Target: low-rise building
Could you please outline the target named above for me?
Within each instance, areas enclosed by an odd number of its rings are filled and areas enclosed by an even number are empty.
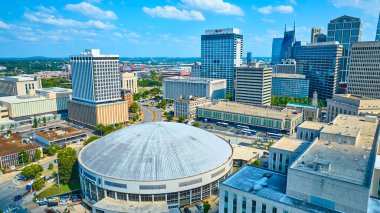
[[[349,94],[335,94],[332,98],[327,100],[327,121],[330,122],[335,119],[338,114],[355,115],[380,115],[380,99],[376,99],[372,98]]]
[[[128,90],[132,93],[137,93],[137,78],[134,74],[134,73],[125,72],[121,72],[120,74],[121,84],[121,89]]]
[[[297,139],[298,139],[311,142],[315,140],[315,138],[319,137],[322,130],[322,129],[328,125],[327,123],[317,122],[309,121],[305,121],[297,127]]]
[[[99,212],[106,213],[126,212],[143,213],[154,213],[152,212],[161,213],[168,213],[170,212],[166,201],[159,201],[155,200],[154,202],[146,202],[128,201],[120,199],[115,199],[111,197],[105,197],[98,202],[93,205],[92,208],[92,212],[95,213],[101,213]]]
[[[185,96],[181,97],[174,101],[174,115],[177,117],[183,116],[187,118],[187,119],[191,119],[195,118],[196,108],[197,107],[211,104],[211,103],[210,99],[203,97],[196,97],[189,95],[191,96]]]
[[[0,80],[0,96],[14,96],[27,95],[32,90],[42,88],[42,86],[40,78],[31,76],[23,75],[19,76],[8,76],[1,79]]]
[[[35,156],[35,151],[39,149],[41,156],[42,154],[42,148],[32,142],[31,142],[29,138],[22,138],[20,135],[11,133],[13,134],[3,134],[0,138],[0,168],[3,168],[16,165],[21,164],[23,163],[23,159],[20,159],[19,154],[20,150],[25,150],[29,155],[29,159],[27,160],[31,161],[34,160]]]
[[[319,121],[320,119],[321,108],[317,106],[313,106],[310,104],[304,104],[292,102],[288,102],[286,106],[286,108],[293,109],[303,113],[303,120]]]
[[[262,150],[247,146],[239,145],[235,144],[231,144],[231,145],[233,149],[233,157],[232,155],[233,161],[233,166],[238,168],[241,167],[246,164],[252,163],[257,160],[262,156],[263,156],[263,152]]]
[[[54,143],[60,145],[67,144],[65,143],[77,142],[83,139],[87,138],[87,134],[84,131],[72,128],[73,127],[54,127],[56,128],[51,128],[34,133],[34,138],[40,142],[45,144],[50,147],[51,143]]]
[[[221,121],[236,124],[241,124],[253,127],[253,128],[264,131],[287,134],[291,135],[295,132],[295,128],[302,122],[303,118],[302,113],[292,110],[286,108],[272,107],[261,107],[233,102],[225,102],[221,101],[211,105],[206,106],[198,107],[196,111],[196,115],[198,119],[207,119],[213,121]]]
[[[0,106],[0,121],[6,120],[10,119],[9,118],[8,108],[3,106]]]
[[[307,80],[305,76],[306,75],[277,73],[278,74],[273,74],[272,79],[272,96],[281,97],[307,98],[308,97],[309,87],[309,80]]]

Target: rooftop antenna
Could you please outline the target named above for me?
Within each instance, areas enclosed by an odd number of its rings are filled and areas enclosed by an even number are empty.
[[[285,33],[286,31],[286,23],[285,25]]]

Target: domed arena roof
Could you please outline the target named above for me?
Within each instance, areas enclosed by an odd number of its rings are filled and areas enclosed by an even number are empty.
[[[151,122],[132,126],[124,128],[109,134],[87,145],[79,154],[79,163],[88,170],[97,174],[118,179],[142,181],[167,180],[182,178],[197,175],[215,169],[228,161],[232,155],[232,148],[226,141],[204,130],[183,124],[168,122]]]

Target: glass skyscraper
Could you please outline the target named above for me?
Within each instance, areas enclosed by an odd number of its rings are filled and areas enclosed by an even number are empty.
[[[375,41],[380,41],[380,12],[379,14],[378,23],[377,28]]]
[[[278,74],[273,74],[272,81],[272,91],[271,89],[272,96],[281,97],[307,98],[309,94],[309,80],[303,75],[294,74],[276,73]]]
[[[348,78],[349,64],[350,49],[353,42],[357,42],[361,41],[363,25],[360,19],[353,17],[345,15],[337,18],[330,21],[328,25],[327,41],[337,41],[343,45],[343,55],[340,62],[340,70],[338,76],[338,82],[347,82]]]
[[[235,74],[234,67],[239,67],[242,65],[243,39],[243,35],[240,34],[240,30],[235,28],[206,30],[204,35],[201,36],[201,63],[202,68],[201,77],[211,78],[215,79],[227,79],[227,86],[226,93],[232,95],[234,94],[234,80]]]
[[[297,73],[300,73],[306,76],[309,81],[309,98],[313,97],[313,92],[317,91],[319,98],[323,100],[330,99],[335,92],[337,84],[337,80],[339,68],[339,62],[342,56],[343,47],[337,42],[323,42],[321,43],[315,43],[304,45],[304,44],[298,47],[295,53],[295,56],[297,64]]]
[[[281,47],[283,39],[284,38],[273,38],[272,47],[272,54],[271,63],[274,64],[279,64],[281,62],[280,59]]]
[[[292,59],[293,57],[292,48],[295,41],[295,25],[292,31],[286,31],[286,27],[285,26],[284,37],[281,46],[280,57],[280,61],[283,60],[288,59]]]

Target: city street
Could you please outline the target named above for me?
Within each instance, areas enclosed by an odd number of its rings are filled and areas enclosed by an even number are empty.
[[[137,103],[140,105],[142,113],[144,114],[144,118],[143,118],[142,122],[149,122],[162,121],[162,112],[158,109],[155,107],[149,106],[145,106],[141,103]]]
[[[15,203],[14,200],[14,198],[15,196],[24,194],[26,191],[24,184],[15,184],[13,179],[12,178],[8,178],[7,180],[1,183],[0,184],[0,208],[3,212],[4,211],[12,205],[13,206],[18,205],[19,202],[21,202],[21,200]]]

